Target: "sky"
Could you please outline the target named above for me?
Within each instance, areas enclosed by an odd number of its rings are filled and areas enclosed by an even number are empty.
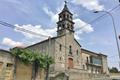
[[[7,50],[16,46],[20,46],[25,47],[36,43],[48,38],[48,36],[56,36],[56,30],[57,26],[56,23],[58,20],[58,14],[60,13],[64,6],[64,0],[0,0],[0,21],[3,21],[8,23],[14,25],[14,29],[6,26],[0,25],[0,49],[4,49]],[[112,9],[117,6],[119,6],[117,8],[110,12],[113,15],[117,32],[118,35],[120,35],[120,9],[118,0],[67,0],[67,4],[69,9],[73,14],[73,20],[75,23],[74,27],[75,29],[75,37],[82,46],[82,48],[83,48],[96,52],[104,54],[108,56],[108,63],[109,67],[119,67],[119,62],[118,64],[119,59],[116,44],[112,21],[111,16],[107,14],[99,19],[95,20],[96,18],[106,13],[102,12],[96,13],[93,12],[96,11],[108,11]],[[41,36],[31,34],[24,32],[19,29],[24,29],[35,32],[36,33],[41,35]],[[94,19],[95,21],[91,23]],[[120,39],[119,41],[119,46],[120,44]],[[46,36],[42,36],[42,35],[45,35]],[[80,28],[83,27],[82,29]]]

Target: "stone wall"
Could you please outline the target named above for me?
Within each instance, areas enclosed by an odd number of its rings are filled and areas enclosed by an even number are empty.
[[[87,72],[80,70],[81,71],[76,71],[72,70],[70,71],[66,73],[66,72],[61,74],[61,73],[56,75],[56,77],[51,77],[51,79],[49,80],[111,80],[109,76],[105,74],[95,74],[85,73]]]
[[[32,73],[33,69],[32,71],[33,67],[31,64],[26,65],[20,61],[17,61],[16,74],[16,80],[31,80],[32,78]],[[45,71],[41,69],[40,70],[39,68],[38,73],[36,77],[36,80],[44,80],[45,76]]]
[[[0,50],[0,80],[13,80],[13,76],[14,64],[14,58],[8,51]]]
[[[16,80],[31,80],[32,74],[32,65],[26,65],[19,61],[17,61],[16,68]]]
[[[119,79],[120,80],[120,73],[110,73],[110,76],[111,80],[114,79],[114,80],[117,79],[115,80]]]
[[[14,72],[15,68],[15,61],[13,55],[9,52],[4,50],[0,50],[0,80],[14,80],[15,77],[15,80],[31,80],[32,78],[32,65],[28,64],[30,65],[26,65],[24,64],[19,60],[17,59],[16,69],[16,73]],[[44,80],[45,76],[45,72],[46,71],[42,70],[39,69],[37,77],[37,80]]]
[[[108,74],[109,74],[108,68],[107,57],[108,56],[105,56],[101,55],[102,59],[102,61],[103,73]]]
[[[73,80],[110,80],[109,76],[108,76],[104,74],[96,74],[82,73],[70,73],[70,78],[68,79]]]

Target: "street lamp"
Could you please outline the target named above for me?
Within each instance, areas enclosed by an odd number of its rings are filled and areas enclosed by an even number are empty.
[[[120,34],[119,36],[119,41],[120,39]]]
[[[118,39],[116,28],[114,18],[110,12],[106,11],[95,11],[94,13],[104,12],[110,16],[112,20],[114,31],[116,42],[118,52],[119,56],[119,63],[120,65],[120,49]],[[119,38],[120,40],[120,35]],[[119,1],[120,3],[120,0]],[[119,66],[119,67],[120,67],[120,66]]]

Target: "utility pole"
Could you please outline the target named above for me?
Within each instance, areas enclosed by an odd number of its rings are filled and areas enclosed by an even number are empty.
[[[50,66],[48,62],[47,63],[46,75],[45,80],[49,80],[49,70]],[[50,55],[50,49],[51,41],[51,37],[49,35],[48,40],[48,58]]]
[[[119,57],[119,69],[120,67],[120,46],[119,45],[117,32],[114,19],[113,15],[109,12],[107,11],[95,11],[94,13],[104,12],[110,16],[112,20],[113,28],[115,37],[116,43],[117,48]],[[120,0],[119,0],[119,1],[120,1]]]

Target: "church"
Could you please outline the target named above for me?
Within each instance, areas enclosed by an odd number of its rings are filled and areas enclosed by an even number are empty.
[[[49,79],[52,80],[108,80],[109,74],[107,60],[107,56],[103,54],[90,51],[86,49],[82,48],[81,44],[75,39],[74,34],[74,28],[73,15],[75,15],[71,13],[67,5],[67,3],[65,3],[63,10],[58,14],[59,16],[59,20],[57,23],[57,36],[55,37],[53,37],[35,44],[31,45],[25,48],[27,49],[36,50],[41,52],[42,53],[46,53],[53,58],[55,63],[51,65],[50,66],[49,75]],[[0,55],[1,53],[2,49],[1,51],[0,49]]]
[[[57,36],[43,41],[33,45],[27,47],[27,49],[36,50],[42,51],[40,52],[42,53],[46,53],[53,58],[55,62],[54,64],[50,66],[50,70],[49,73],[50,80],[88,80],[89,78],[89,75],[86,74],[92,74],[90,75],[97,74],[103,74],[108,75],[109,72],[108,71],[107,56],[103,54],[99,53],[96,53],[82,48],[82,47],[78,41],[74,38],[74,28],[73,15],[69,10],[67,5],[66,2],[63,9],[59,14],[59,21],[57,23]],[[88,79],[84,79],[86,76]],[[64,79],[65,77],[66,75],[66,79]],[[99,76],[100,78],[100,75]]]

